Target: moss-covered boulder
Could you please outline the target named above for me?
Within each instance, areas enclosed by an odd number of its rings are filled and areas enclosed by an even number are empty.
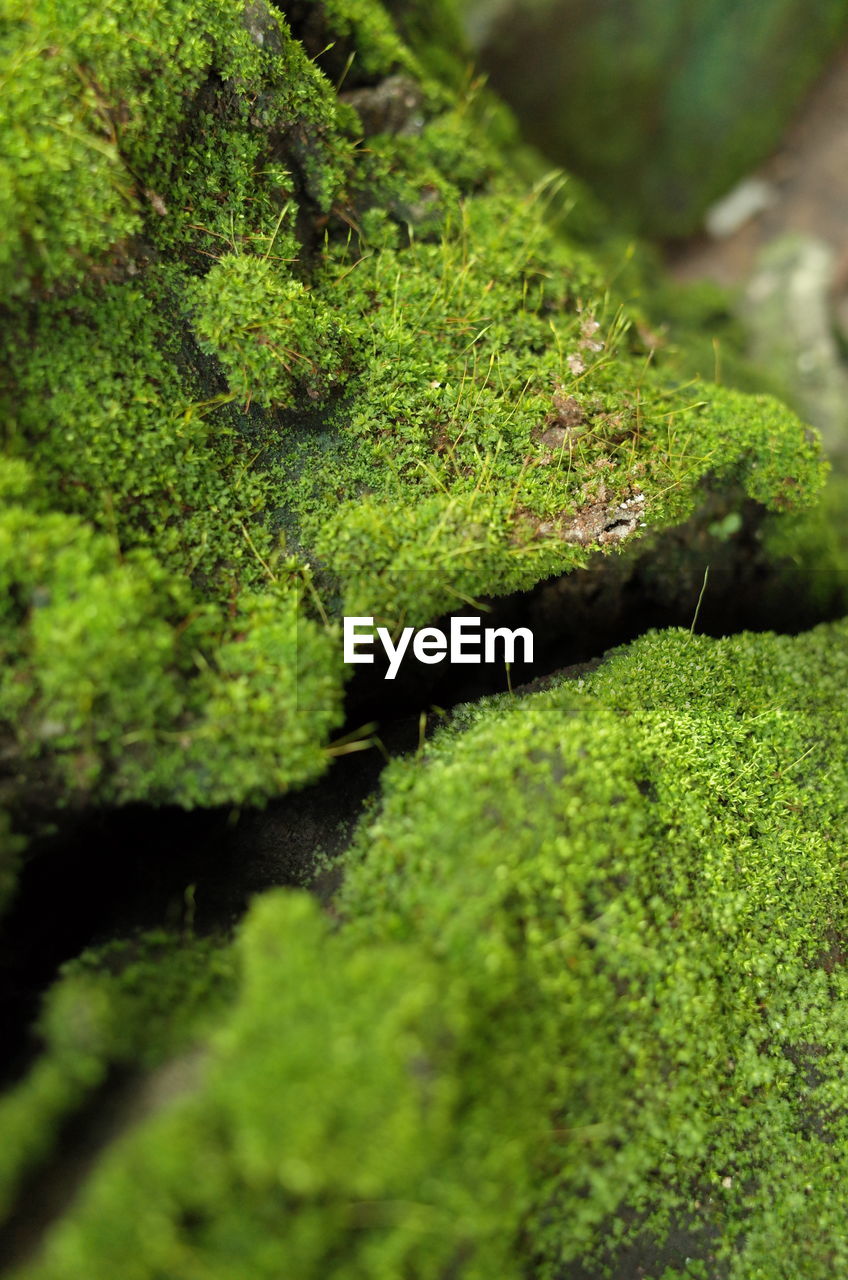
[[[627,311],[598,263],[546,223],[550,182],[519,192],[507,159],[487,138],[484,101],[435,81],[377,4],[290,10],[196,0],[109,11],[42,3],[11,10],[5,24],[8,190],[13,191],[3,278],[7,511],[3,517],[10,604],[3,618],[3,707],[11,805],[25,808],[36,796],[95,801],[147,798],[190,804],[260,799],[318,774],[338,707],[343,671],[322,628],[339,608],[424,621],[470,595],[504,593],[582,564],[593,549],[611,550],[690,514],[707,479],[780,509],[808,499],[820,482],[816,448],[778,404],[687,382],[675,352],[656,348],[637,299]],[[295,647],[302,670],[294,711]]]
[[[424,624],[460,601],[508,593],[662,535],[690,519],[732,529],[738,507],[779,516],[812,502],[824,477],[818,441],[777,400],[694,379],[704,344],[673,340],[643,257],[611,239],[595,204],[526,157],[502,108],[463,76],[447,6],[393,5],[400,27],[375,0],[270,6],[258,0],[158,0],[147,7],[29,0],[8,6],[0,32],[5,97],[2,191],[8,234],[0,255],[4,433],[0,472],[0,805],[0,892],[9,897],[24,830],[42,832],[67,806],[258,803],[319,777],[331,757],[345,678],[337,621],[344,611]],[[362,827],[332,919],[304,896],[274,893],[255,903],[234,951],[226,940],[168,934],[104,941],[62,970],[44,1007],[32,1068],[1,1101],[0,1207],[13,1236],[28,1212],[42,1238],[5,1255],[21,1276],[191,1280],[554,1276],[561,1265],[605,1254],[642,1226],[656,1242],[691,1219],[692,1256],[723,1248],[742,1277],[776,1240],[799,1274],[822,1275],[833,1144],[841,1135],[841,938],[845,632],[841,625],[796,639],[651,636],[608,662],[583,685],[461,714],[431,747],[387,773],[383,811]],[[130,1102],[60,1203],[45,1201],[43,1182],[117,1088]],[[772,1200],[804,1149],[812,1189],[775,1219]]]
[[[200,1079],[113,1145],[24,1278],[203,1276],[465,1277],[624,1273],[625,1257],[646,1276],[828,1277],[848,1260],[839,1188],[845,1175],[845,1014],[846,627],[839,623],[796,638],[743,635],[719,642],[680,632],[654,633],[609,658],[593,675],[534,695],[468,707],[418,758],[391,766],[380,813],[364,824],[350,858],[340,926],[331,929],[307,899],[278,892],[257,901],[241,932],[238,990],[207,1044]]]

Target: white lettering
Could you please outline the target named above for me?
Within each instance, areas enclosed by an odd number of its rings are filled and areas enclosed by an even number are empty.
[[[403,628],[397,646],[393,644],[390,632],[384,627],[377,627],[377,633],[389,658],[389,666],[385,679],[394,680],[414,630],[412,626]]]
[[[530,628],[483,628],[481,645],[481,619],[474,616],[451,617],[449,641],[442,629],[431,626],[416,631],[412,626],[403,627],[395,644],[390,631],[384,627],[377,627],[376,632],[388,660],[385,679],[394,680],[407,653],[411,651],[417,661],[427,665],[441,663],[447,655],[450,664],[494,664],[504,662],[511,665],[516,661],[516,649],[521,641],[522,662],[533,663],[534,637]],[[374,617],[344,617],[343,622],[343,658],[346,663],[374,663]]]
[[[503,639],[504,663],[513,664],[515,660],[515,649],[516,641],[519,637],[523,642],[523,661],[527,663],[533,663],[533,633],[527,628],[519,628],[512,630],[505,628],[486,628],[484,635],[484,660],[487,664],[496,662],[495,643],[497,639]]]
[[[481,660],[479,652],[479,646],[476,654],[466,652],[463,647],[464,644],[479,644],[479,635],[473,636],[466,633],[466,628],[476,628],[479,632],[480,624],[480,619],[472,616],[451,617],[450,630],[451,652],[450,663],[463,664],[479,664]]]
[[[362,663],[371,664],[375,661],[373,653],[357,653],[357,646],[364,644],[371,645],[373,641],[373,634],[359,633],[356,629],[359,625],[373,627],[373,617],[345,617],[343,621],[343,662],[348,663]]]
[[[413,654],[418,661],[424,664],[435,664],[443,661],[447,648],[447,642],[444,632],[434,627],[427,627],[419,631],[414,638],[413,647]]]

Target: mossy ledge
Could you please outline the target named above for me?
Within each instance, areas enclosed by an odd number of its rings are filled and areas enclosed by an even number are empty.
[[[21,1280],[115,1276],[250,1277],[558,1277],[581,1265],[595,1276],[614,1275],[617,1251],[640,1247],[646,1275],[823,1280],[848,1263],[841,1202],[846,1133],[845,824],[848,793],[844,699],[848,629],[840,622],[794,638],[744,635],[717,642],[678,631],[651,634],[611,656],[590,676],[520,699],[505,697],[462,709],[421,755],[387,770],[382,809],[362,826],[352,852],[335,927],[305,895],[279,890],[258,898],[240,932],[235,996],[206,1043],[201,1080],[115,1143]],[[21,1096],[36,1132],[40,1098],[24,1083]],[[682,1228],[688,1262],[674,1248]]]
[[[158,0],[148,5],[14,0],[3,17],[5,238],[0,263],[5,452],[0,460],[4,594],[0,626],[3,801],[24,823],[33,808],[145,800],[186,805],[257,802],[317,776],[328,764],[327,737],[339,722],[343,676],[333,618],[341,609],[423,622],[469,596],[504,594],[585,563],[592,550],[613,551],[688,517],[706,482],[780,510],[805,505],[822,483],[818,446],[778,402],[690,380],[685,356],[649,322],[645,283],[622,245],[598,259],[577,242],[588,224],[597,240],[601,216],[576,187],[549,176],[528,185],[511,165],[514,138],[505,112],[460,70],[461,55],[421,44],[422,12],[404,8],[403,23],[421,47],[412,52],[377,2],[269,7],[260,0]]]

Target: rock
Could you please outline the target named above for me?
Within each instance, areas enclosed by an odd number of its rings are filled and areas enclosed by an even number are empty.
[[[161,1258],[188,1259],[213,1280],[230,1273],[234,1240],[243,1274],[259,1274],[265,1257],[304,1280],[325,1276],[339,1256],[350,1273],[437,1275],[519,1277],[538,1265],[624,1275],[691,1257],[713,1275],[729,1247],[746,1273],[827,1280],[840,1231],[843,1115],[833,1104],[845,1075],[844,946],[846,884],[839,844],[846,819],[846,624],[791,637],[748,634],[717,641],[678,631],[649,635],[580,677],[519,699],[507,697],[461,708],[421,756],[396,762],[386,774],[382,807],[360,827],[332,925],[304,895],[275,891],[255,901],[237,943],[237,988],[231,988],[190,1097],[160,1098],[114,1146],[53,1230],[26,1280],[110,1277],[131,1256],[137,1276],[153,1276]],[[27,1100],[30,1125],[43,1124],[44,1100]],[[794,1196],[801,1163],[807,1191]]]
[[[778,195],[773,185],[758,177],[748,177],[734,187],[718,201],[708,208],[704,217],[704,225],[709,235],[716,239],[722,239],[732,235],[749,221],[774,205]]]
[[[828,454],[843,463],[848,461],[848,377],[834,333],[832,294],[834,279],[834,253],[824,241],[799,235],[786,235],[770,243],[759,253],[756,269],[745,290],[741,311],[749,332],[752,358],[763,368],[772,369],[786,386],[786,393],[801,414],[821,432]]]

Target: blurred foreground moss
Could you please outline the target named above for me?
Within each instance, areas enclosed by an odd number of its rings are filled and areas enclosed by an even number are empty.
[[[640,1240],[648,1274],[827,1278],[848,1259],[837,1187],[845,1172],[845,981],[846,629],[840,622],[795,638],[743,635],[719,642],[679,632],[654,633],[613,655],[592,675],[522,699],[501,698],[461,710],[419,758],[390,766],[381,811],[362,827],[349,861],[341,926],[331,927],[306,897],[276,890],[257,901],[241,930],[238,991],[207,1044],[200,1082],[115,1142],[36,1263],[18,1273],[34,1280],[87,1277],[333,1277],[553,1276],[577,1261],[597,1275],[616,1274],[616,1250]],[[691,1267],[673,1249],[684,1222]]]

